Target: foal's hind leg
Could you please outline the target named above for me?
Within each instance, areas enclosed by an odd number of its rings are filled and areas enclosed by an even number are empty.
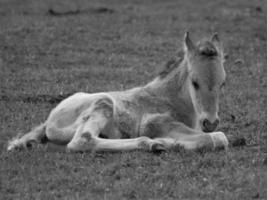
[[[84,116],[84,117],[79,124],[77,129],[72,139],[67,145],[67,149],[71,151],[86,151],[94,149],[94,138],[97,138],[101,132],[105,127],[107,124],[109,120],[104,114],[104,113],[100,111],[97,112],[89,113],[88,116]]]
[[[96,112],[91,113],[88,117],[85,117],[84,121],[80,124],[73,138],[67,146],[67,150],[74,152],[81,151],[127,151],[134,150],[138,149],[153,150],[155,144],[160,144],[156,141],[147,137],[141,137],[130,139],[105,139],[97,137],[111,119],[105,115],[103,110],[99,110]],[[157,150],[159,149],[154,149]]]
[[[46,142],[47,139],[45,133],[46,124],[42,124],[40,125],[28,133],[24,134],[26,135],[20,136],[18,134],[18,136],[14,138],[10,141],[9,141],[7,149],[8,151],[19,148],[25,148],[30,147],[32,142],[42,143]]]
[[[71,141],[67,144],[67,149],[71,151],[85,151],[94,149],[94,142],[95,138],[98,138],[99,134],[105,129],[108,123],[112,120],[113,116],[113,102],[111,99],[107,98],[101,98],[92,103],[92,105],[85,111],[81,114],[78,126],[76,131]]]
[[[92,107],[85,112],[76,132],[72,140],[68,143],[67,148],[70,151],[92,151],[90,150],[99,151],[127,151],[131,150],[140,149],[153,150],[153,145],[159,143],[147,137],[141,137],[130,139],[104,139],[98,137],[100,133],[104,130],[109,123],[113,124],[112,123],[113,117],[113,105],[109,99],[102,99],[93,104]],[[113,131],[111,125],[111,131]],[[115,134],[110,132],[109,134]]]

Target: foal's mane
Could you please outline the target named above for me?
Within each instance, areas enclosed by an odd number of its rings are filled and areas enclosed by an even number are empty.
[[[162,80],[164,78],[169,74],[175,69],[179,67],[179,66],[183,60],[184,58],[184,54],[185,54],[183,50],[181,50],[177,52],[175,57],[172,58],[168,61],[167,62],[162,68],[159,72],[158,74],[158,78],[159,76]]]

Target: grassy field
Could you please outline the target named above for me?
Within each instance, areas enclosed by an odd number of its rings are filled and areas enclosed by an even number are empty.
[[[185,1],[177,0],[116,0],[112,1],[84,0],[75,1],[67,0],[56,1],[40,0],[0,0],[0,167],[0,199],[154,199],[267,199],[267,53],[267,2],[262,0],[189,0]],[[230,136],[244,136],[247,142],[247,146],[232,148],[228,151],[206,152],[169,152],[158,154],[138,151],[127,153],[67,154],[63,152],[47,151],[44,145],[27,151],[6,152],[7,141],[19,132],[25,132],[45,120],[49,112],[61,98],[77,91],[91,92],[115,90],[121,90],[143,84],[155,77],[159,67],[172,57],[180,47],[184,31],[188,29],[195,40],[217,31],[224,42],[225,50],[229,57],[225,65],[228,76],[225,92],[221,100],[220,116],[222,121],[220,129]]]

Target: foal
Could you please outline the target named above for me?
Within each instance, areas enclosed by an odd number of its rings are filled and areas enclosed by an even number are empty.
[[[77,93],[64,100],[55,108],[51,112],[47,120],[42,124],[30,132],[21,137],[18,137],[9,142],[8,150],[20,147],[27,147],[32,141],[41,142],[45,140],[56,144],[65,145],[68,151],[117,151],[141,149],[150,150],[159,150],[172,148],[177,145],[189,149],[196,149],[204,147],[219,148],[227,148],[228,141],[224,133],[220,132],[214,132],[219,123],[218,112],[218,101],[219,93],[224,84],[226,75],[224,70],[223,63],[224,62],[222,45],[216,33],[210,39],[202,40],[196,46],[191,40],[187,32],[184,38],[184,50],[181,58],[177,58],[168,62],[163,70],[154,80],[143,86],[124,91],[109,92],[89,94],[85,93]]]

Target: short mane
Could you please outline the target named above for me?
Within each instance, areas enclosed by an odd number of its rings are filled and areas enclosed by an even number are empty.
[[[168,61],[160,71],[158,74],[158,76],[162,79],[164,78],[169,74],[175,69],[179,67],[180,63],[183,61],[184,57],[184,51],[180,50],[177,54],[178,55],[174,57]]]

